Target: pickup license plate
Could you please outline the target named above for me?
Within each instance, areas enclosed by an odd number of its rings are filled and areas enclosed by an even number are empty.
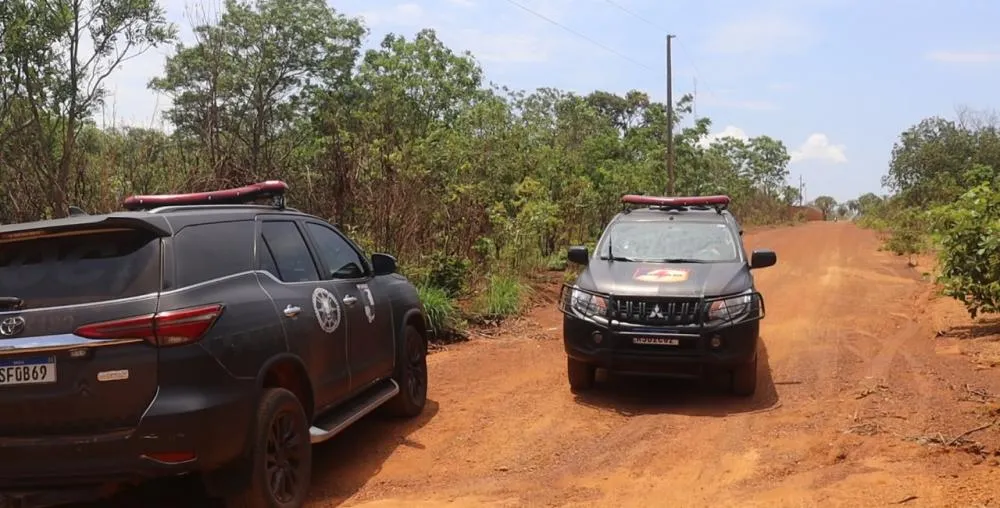
[[[680,346],[680,339],[676,338],[658,337],[633,337],[633,344],[650,345],[673,346]]]
[[[33,357],[10,360],[0,360],[0,386],[5,386],[31,384],[47,384],[56,382],[56,357]]]

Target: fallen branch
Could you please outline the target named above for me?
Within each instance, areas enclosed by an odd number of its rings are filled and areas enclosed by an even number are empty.
[[[969,430],[959,435],[947,443],[947,446],[952,446],[961,440],[968,436],[972,434],[986,429],[996,425],[999,420],[995,420],[991,422]]]

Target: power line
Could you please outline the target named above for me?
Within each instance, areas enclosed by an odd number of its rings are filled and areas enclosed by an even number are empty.
[[[655,69],[611,48],[589,37],[558,22],[538,12],[533,10],[514,0],[506,0],[510,3],[529,13],[550,23],[607,51],[619,57],[645,69],[656,72]]]
[[[603,0],[608,4],[637,19],[665,33],[670,33],[663,26],[656,23],[613,0]],[[679,45],[682,51],[690,62],[695,71],[702,79],[702,86],[714,95],[714,92],[704,78],[704,75],[698,67],[694,58],[688,51],[686,46],[682,40],[678,38]]]

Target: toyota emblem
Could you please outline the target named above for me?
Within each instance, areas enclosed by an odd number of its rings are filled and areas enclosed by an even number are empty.
[[[25,325],[24,317],[16,316],[3,319],[0,323],[0,336],[11,337],[18,335],[23,332]]]

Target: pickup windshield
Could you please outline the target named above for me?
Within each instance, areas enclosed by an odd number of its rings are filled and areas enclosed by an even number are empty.
[[[608,259],[609,251],[615,259],[642,262],[681,263],[712,263],[735,262],[739,260],[738,239],[725,224],[705,222],[661,221],[642,221],[615,223],[604,236],[602,244],[598,246],[598,252],[602,259]]]

